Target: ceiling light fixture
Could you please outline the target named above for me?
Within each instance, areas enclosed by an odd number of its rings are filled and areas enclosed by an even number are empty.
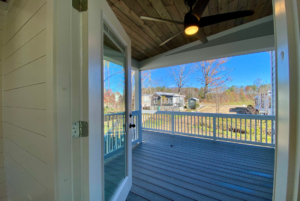
[[[185,16],[184,21],[184,25],[185,33],[188,35],[193,35],[197,33],[199,29],[198,20],[196,16],[192,14],[191,10],[190,12],[188,12]]]

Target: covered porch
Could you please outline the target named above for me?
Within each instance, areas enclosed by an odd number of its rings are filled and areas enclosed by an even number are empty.
[[[133,185],[129,194],[127,200],[219,200],[272,200],[274,165],[274,148],[262,147],[241,144],[236,144],[225,142],[219,142],[204,140],[199,138],[168,134],[160,132],[149,131],[143,130],[143,143],[134,146],[132,152]],[[125,164],[120,164],[120,160],[114,160],[109,164],[109,168],[106,169],[105,174],[113,176],[118,170],[118,166]]]

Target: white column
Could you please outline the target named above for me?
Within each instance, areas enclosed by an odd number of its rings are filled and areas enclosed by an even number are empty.
[[[139,142],[142,142],[142,90],[141,75],[141,71],[137,69],[135,69],[135,110],[140,112],[137,120],[137,129],[139,137]]]

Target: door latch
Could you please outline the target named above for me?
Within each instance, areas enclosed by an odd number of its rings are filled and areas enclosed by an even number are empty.
[[[75,138],[84,137],[88,137],[88,122],[82,121],[76,121],[78,122],[73,122],[72,125],[72,137]]]

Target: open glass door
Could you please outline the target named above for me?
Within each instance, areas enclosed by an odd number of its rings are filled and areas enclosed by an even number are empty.
[[[103,98],[103,125],[102,130],[104,137],[103,147],[104,149],[104,192],[106,201],[114,199],[119,196],[118,191],[121,187],[127,176],[127,152],[128,130],[126,127],[128,121],[127,117],[129,106],[128,108],[127,96],[130,96],[125,89],[128,87],[126,81],[126,70],[128,67],[126,63],[126,47],[116,35],[106,21],[104,21],[103,26],[103,82],[102,86]]]

